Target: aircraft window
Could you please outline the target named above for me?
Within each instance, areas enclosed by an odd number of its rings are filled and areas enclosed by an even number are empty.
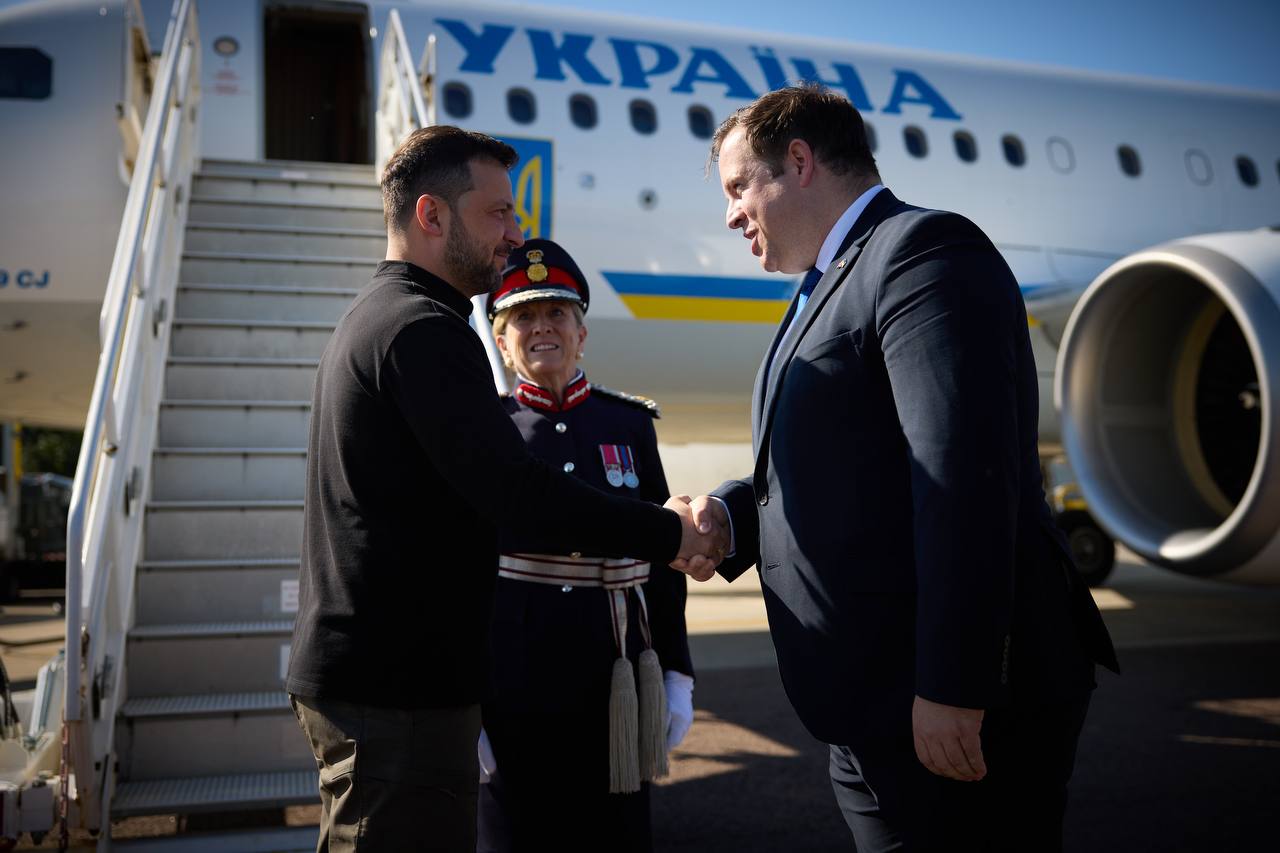
[[[1141,164],[1139,156],[1133,147],[1126,145],[1121,145],[1117,150],[1118,157],[1121,170],[1127,175],[1131,177],[1138,177],[1141,173]]]
[[[445,85],[443,89],[443,104],[445,112],[453,118],[465,118],[471,115],[473,108],[471,90],[464,83],[452,82]]]
[[[46,99],[51,95],[52,73],[52,59],[37,48],[29,47],[0,47],[0,99],[15,99],[38,100]]]
[[[1046,144],[1046,149],[1049,163],[1054,170],[1064,174],[1070,174],[1074,169],[1076,164],[1074,152],[1069,142],[1061,137],[1051,137]]]
[[[639,133],[647,135],[655,133],[657,127],[657,117],[655,107],[648,100],[636,99],[630,102],[630,116],[632,127]]]
[[[598,124],[598,113],[596,103],[591,96],[584,94],[575,94],[569,98],[570,117],[574,125],[582,129],[592,129]]]
[[[1009,134],[1002,137],[1002,145],[1005,157],[1009,164],[1016,167],[1021,167],[1025,165],[1026,159],[1025,150],[1022,141],[1015,135]]]
[[[864,128],[869,150],[874,153],[877,149],[878,145],[878,140],[874,126],[869,123],[864,121]]]
[[[694,136],[700,139],[710,139],[714,133],[714,120],[711,112],[707,107],[699,105],[689,106],[688,113],[689,129]]]
[[[1247,186],[1254,187],[1258,185],[1259,177],[1257,169],[1251,158],[1242,155],[1236,158],[1237,171],[1241,181]]]
[[[1213,176],[1211,164],[1206,154],[1198,149],[1191,149],[1186,152],[1185,162],[1189,178],[1194,183],[1201,186],[1206,186],[1212,182]]]
[[[975,139],[971,134],[965,131],[958,131],[954,133],[953,138],[956,154],[963,161],[969,163],[975,162],[977,158],[977,148]]]
[[[919,127],[913,126],[908,126],[903,130],[905,144],[908,152],[912,156],[918,158],[922,158],[926,156],[928,152],[927,138],[924,133]]]
[[[526,89],[514,88],[507,92],[507,102],[508,114],[513,121],[522,124],[531,124],[536,117],[536,104],[533,94]]]

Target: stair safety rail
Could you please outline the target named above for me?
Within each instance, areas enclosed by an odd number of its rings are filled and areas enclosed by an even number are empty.
[[[174,0],[124,211],[102,311],[102,349],[84,432],[68,517],[66,655],[61,813],[64,831],[68,822],[69,784],[74,784],[79,826],[91,829],[107,828],[114,782],[114,716],[122,698],[124,647],[133,618],[134,576],[142,538],[142,520],[168,342],[193,172],[197,158],[200,87],[200,48],[195,0]]]
[[[416,129],[435,125],[435,99],[434,95],[436,42],[434,33],[428,36],[420,63],[415,71],[401,19],[397,9],[389,11],[380,57],[378,110],[376,119],[377,135],[377,158],[376,169],[379,176],[396,148]],[[480,337],[488,356],[496,388],[499,393],[506,393],[509,389],[505,368],[487,317],[484,296],[472,299],[471,324]]]

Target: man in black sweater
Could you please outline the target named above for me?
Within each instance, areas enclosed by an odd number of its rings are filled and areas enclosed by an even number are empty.
[[[572,550],[633,554],[663,565],[679,557],[723,554],[724,532],[698,534],[686,504],[673,500],[667,509],[599,492],[533,458],[497,397],[483,346],[467,322],[472,298],[495,286],[511,249],[521,245],[508,172],[517,154],[498,140],[445,125],[415,131],[388,162],[381,181],[389,241],[386,259],[339,323],[318,367],[310,430],[300,601],[286,688],[318,762],[322,807],[319,850],[355,850],[474,850],[479,707],[487,666],[487,638],[498,557],[499,526],[531,530]]]

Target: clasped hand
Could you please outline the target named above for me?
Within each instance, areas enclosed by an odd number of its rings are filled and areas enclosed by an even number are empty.
[[[730,548],[730,532],[729,521],[722,504],[706,496],[693,499],[686,495],[672,496],[664,505],[679,514],[682,525],[682,540],[677,558],[669,565],[699,581],[705,581],[710,579]]]

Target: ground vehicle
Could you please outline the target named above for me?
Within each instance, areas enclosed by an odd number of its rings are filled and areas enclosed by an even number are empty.
[[[22,475],[16,518],[8,522],[10,508],[4,505],[4,496],[0,493],[0,520],[6,521],[0,534],[0,601],[13,601],[24,589],[63,590],[65,582],[66,518],[71,496],[72,479],[57,474],[39,473]]]
[[[1099,526],[1090,513],[1065,457],[1055,457],[1045,465],[1045,484],[1047,496],[1056,522],[1066,536],[1077,570],[1090,587],[1102,586],[1114,567],[1116,552],[1115,541]]]

